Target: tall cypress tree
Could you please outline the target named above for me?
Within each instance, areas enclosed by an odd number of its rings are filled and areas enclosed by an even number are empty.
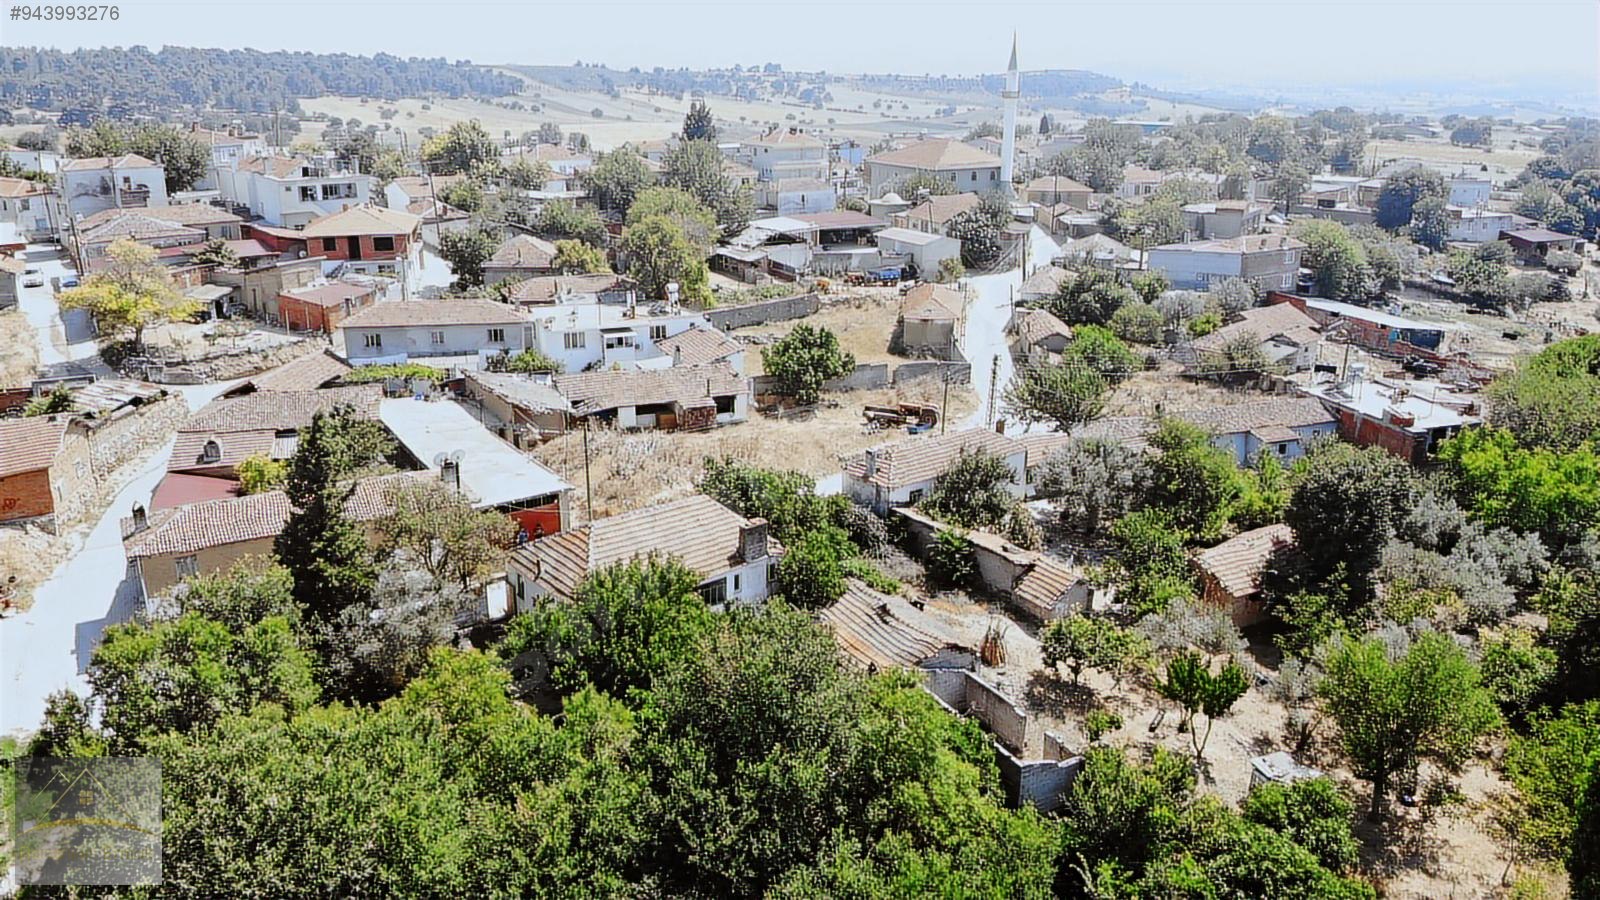
[[[345,607],[369,597],[378,573],[361,529],[345,514],[345,505],[355,488],[346,478],[352,468],[347,431],[364,427],[350,407],[343,406],[314,415],[311,425],[302,431],[286,480],[286,491],[292,507],[290,518],[274,543],[274,553],[292,575],[294,599],[312,616],[323,621],[331,621]]]

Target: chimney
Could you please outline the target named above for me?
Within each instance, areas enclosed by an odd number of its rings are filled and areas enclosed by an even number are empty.
[[[869,479],[875,475],[877,468],[877,451],[874,449],[867,449],[864,454],[865,462],[865,474]]]
[[[768,521],[762,518],[752,518],[740,527],[740,557],[746,564],[768,557]]]
[[[673,361],[672,365],[675,367],[682,365],[682,347],[680,345],[673,348]]]
[[[446,459],[442,463],[440,469],[440,477],[442,482],[453,491],[460,491],[460,463],[455,460]]]
[[[133,534],[145,530],[148,526],[148,517],[146,508],[141,504],[135,504],[132,508],[132,526]]]

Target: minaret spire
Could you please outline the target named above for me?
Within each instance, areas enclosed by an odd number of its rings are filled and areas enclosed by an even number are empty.
[[[1002,147],[1001,189],[1009,196],[1013,191],[1013,182],[1017,109],[1020,93],[1020,75],[1018,70],[1017,47],[1017,37],[1014,31],[1012,49],[1006,77],[1005,88],[1002,93],[1004,108],[1004,117]]]

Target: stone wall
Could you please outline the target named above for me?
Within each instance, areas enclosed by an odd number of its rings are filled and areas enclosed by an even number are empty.
[[[162,444],[187,420],[189,413],[188,405],[180,395],[171,394],[135,407],[127,407],[105,421],[97,422],[90,435],[91,461],[96,477],[103,480],[121,465],[131,460],[146,450]]]
[[[915,379],[929,377],[947,379],[954,384],[969,384],[971,380],[971,365],[964,361],[955,362],[935,360],[920,360],[902,363],[893,372],[893,383],[897,385],[904,384]]]
[[[738,306],[716,308],[704,311],[706,316],[713,326],[723,331],[800,318],[816,313],[821,307],[820,297],[815,294],[801,294],[793,296],[762,301]]]
[[[1014,807],[1030,804],[1046,812],[1060,808],[1063,796],[1082,767],[1083,758],[1071,755],[1063,740],[1056,734],[1045,732],[1035,739],[1038,723],[986,681],[966,670],[932,670],[923,672],[924,687],[953,713],[975,717],[994,736],[993,747],[1009,804]],[[1042,746],[1042,759],[1029,756],[1033,745]]]
[[[320,352],[324,345],[321,340],[300,340],[263,349],[233,351],[224,347],[215,348],[199,359],[170,364],[144,373],[134,373],[136,377],[162,384],[199,384],[241,378],[274,368],[308,354],[309,348]]]

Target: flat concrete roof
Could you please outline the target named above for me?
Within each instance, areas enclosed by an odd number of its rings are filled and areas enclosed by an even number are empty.
[[[379,417],[411,455],[433,472],[440,468],[434,459],[440,454],[462,453],[460,464],[460,483],[480,507],[496,506],[534,499],[570,490],[571,486],[553,472],[492,434],[465,409],[452,401],[430,401],[410,399],[387,399],[380,402]]]

